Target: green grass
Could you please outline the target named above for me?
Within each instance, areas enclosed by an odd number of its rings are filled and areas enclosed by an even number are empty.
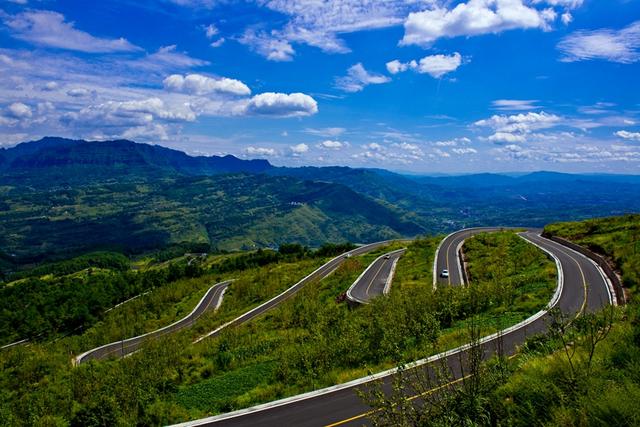
[[[277,367],[268,378],[268,388],[259,383],[253,391],[239,391],[234,399],[228,395],[226,403],[229,408],[238,408],[268,401],[343,382],[395,366],[401,360],[414,360],[466,343],[469,315],[464,308],[473,298],[480,299],[474,292],[489,300],[496,289],[485,284],[490,274],[485,271],[474,271],[478,283],[469,288],[447,288],[432,294],[432,265],[437,239],[423,239],[409,244],[400,242],[362,257],[351,258],[333,274],[316,285],[310,287],[254,323],[236,328],[224,334],[203,354],[206,373],[223,377],[227,375],[224,367],[217,365],[216,358],[222,348],[230,363],[225,367],[242,372],[255,364],[274,362]],[[513,281],[513,294],[501,300],[485,301],[475,320],[485,335],[522,320],[545,306],[555,287],[555,265],[539,250],[531,247],[513,233],[482,236],[471,251],[488,251],[494,256],[503,256],[524,268],[516,279],[507,271],[505,277]],[[389,297],[376,299],[371,305],[350,309],[344,304],[336,304],[336,296],[345,291],[367,265],[383,252],[406,246],[408,250],[398,263],[396,277]],[[437,312],[439,304],[450,297],[458,302],[453,323],[446,328],[437,318],[445,315]],[[204,411],[189,407],[192,418],[216,413],[211,407]],[[186,375],[198,385],[198,375]],[[526,297],[526,292],[536,291],[535,298]]]
[[[621,273],[623,285],[633,291],[637,290],[637,286],[640,281],[640,215],[626,215],[618,217],[596,219],[579,222],[560,223],[547,225],[544,230],[546,233],[568,239],[606,257],[618,268]]]
[[[181,388],[176,395],[177,402],[188,409],[195,409],[206,412],[216,412],[233,410],[234,399],[260,386],[268,385],[267,380],[272,377],[275,367],[275,362],[263,362],[226,372],[214,378],[208,379],[198,383]]]
[[[399,362],[418,359],[463,343],[474,289],[486,293],[494,289],[484,283],[486,272],[476,270],[477,286],[433,290],[431,265],[438,237],[410,242],[397,242],[366,255],[345,260],[342,266],[324,280],[312,283],[277,308],[242,326],[225,329],[220,336],[191,345],[194,338],[232,319],[286,289],[327,259],[272,263],[263,267],[180,280],[164,285],[148,295],[111,311],[103,321],[81,335],[0,353],[0,389],[4,390],[0,404],[0,415],[18,425],[46,424],[51,416],[66,422],[79,422],[90,413],[108,413],[115,424],[129,425],[133,424],[162,425],[244,407],[339,383],[394,366]],[[84,364],[72,370],[69,363],[70,355],[105,342],[164,326],[189,312],[212,283],[231,277],[239,279],[229,287],[219,312],[206,314],[191,328],[146,344],[143,350],[124,359]],[[336,300],[380,253],[407,246],[407,251],[398,263],[394,283],[388,296],[375,299],[370,305],[352,309]],[[527,310],[519,308],[518,289],[528,290],[525,279],[512,279],[515,306],[503,307],[492,299],[479,305],[478,315],[486,330],[516,322]],[[521,248],[505,236],[500,236],[500,246],[489,240],[482,243],[489,252],[496,252],[506,244],[507,258],[522,257]]]

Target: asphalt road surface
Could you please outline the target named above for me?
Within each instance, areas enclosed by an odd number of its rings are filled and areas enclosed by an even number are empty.
[[[211,309],[217,309],[222,301],[223,296],[226,289],[231,283],[231,281],[226,281],[214,285],[206,293],[198,304],[190,314],[178,321],[170,325],[147,334],[115,342],[95,348],[78,356],[74,360],[75,364],[80,364],[90,360],[100,360],[112,357],[120,357],[136,352],[146,340],[159,337],[171,333],[176,332],[186,327],[190,327],[202,314]]]
[[[466,239],[481,233],[494,232],[510,229],[510,227],[481,227],[477,228],[470,228],[457,231],[445,237],[439,246],[436,253],[434,275],[434,285],[465,285],[462,273],[463,266],[459,262],[458,256],[459,250]],[[446,269],[449,273],[449,277],[445,278],[440,274]]]
[[[206,338],[218,336],[225,328],[239,325],[247,322],[263,314],[293,296],[301,289],[310,283],[322,279],[330,274],[334,271],[347,259],[353,256],[361,255],[388,244],[392,241],[383,241],[361,246],[334,258],[280,294],[270,300],[247,312],[237,318],[206,334],[196,340],[198,342]]]
[[[181,426],[262,426],[268,427],[295,426],[314,426],[361,425],[367,422],[366,413],[372,409],[365,405],[355,393],[369,379],[361,379],[337,386],[231,413],[181,424]],[[561,267],[561,279],[562,287],[552,301],[553,307],[559,307],[565,314],[577,315],[585,311],[595,310],[609,303],[610,299],[608,283],[600,271],[588,258],[557,243],[541,237],[535,232],[528,231],[520,234],[526,239],[542,248],[556,258]],[[483,338],[481,346],[483,357],[487,358],[496,352],[498,348],[506,355],[513,354],[526,337],[546,331],[550,321],[549,315],[544,311],[497,336]],[[454,380],[461,377],[461,367],[466,362],[467,348],[463,347],[458,350],[448,352],[429,358],[429,362],[447,364],[452,370]],[[452,270],[457,268],[455,258],[449,253]],[[383,377],[388,387],[393,372]],[[424,364],[414,369],[428,369],[429,364]]]
[[[398,260],[404,253],[405,249],[390,252],[379,257],[374,261],[370,265],[348,290],[347,297],[350,301],[362,304],[366,304],[370,302],[372,298],[379,296],[388,291],[387,285],[392,278],[391,276]]]

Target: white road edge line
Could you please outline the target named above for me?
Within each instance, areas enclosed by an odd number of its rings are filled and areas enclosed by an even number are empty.
[[[518,227],[496,227],[489,226],[485,227],[472,227],[466,228],[459,230],[453,232],[444,237],[437,246],[436,251],[434,255],[433,268],[432,270],[433,274],[433,289],[435,290],[437,287],[437,280],[438,276],[437,269],[437,263],[439,252],[442,246],[446,240],[455,235],[461,233],[473,230],[495,230],[494,232],[516,228]],[[460,268],[460,260],[457,267]],[[462,275],[460,271],[461,280],[462,279]],[[464,239],[463,244],[464,242],[466,239]],[[493,231],[486,231],[491,232]]]
[[[393,368],[385,371],[341,384],[274,401],[224,414],[173,425],[172,427],[193,427],[238,417],[270,409],[332,393],[393,375],[398,372],[398,368]],[[541,310],[532,316],[517,324],[503,330],[482,338],[478,343],[481,345],[529,325],[543,316],[558,303],[563,290],[564,282],[564,275],[560,260],[553,254],[539,245],[521,236],[522,238],[541,249],[555,260],[558,272],[557,287],[553,297],[545,309]],[[410,369],[434,362],[438,360],[461,352],[470,348],[472,344],[467,344],[408,364],[402,369]]]
[[[186,316],[176,321],[171,324],[156,330],[144,334],[119,341],[114,341],[87,351],[74,358],[74,365],[79,365],[84,357],[93,352],[117,343],[121,343],[123,344],[146,336],[160,332],[173,326],[194,314],[209,294],[213,292],[218,287],[235,281],[233,280],[228,280],[214,284],[203,296],[199,302],[191,312]],[[217,309],[222,302],[223,293],[220,297],[219,303],[216,308]]]
[[[555,242],[561,245],[565,249],[566,249],[593,264],[600,274],[607,286],[606,287],[609,299],[609,303],[615,306],[619,305],[618,304],[617,299],[613,285],[613,284],[602,268],[593,260],[587,256],[569,247],[561,244],[563,243]]]
[[[254,308],[227,322],[208,333],[196,339],[193,343],[197,343],[227,327],[234,322],[259,310],[273,301],[292,291],[294,289],[299,286],[327,265],[337,260],[351,255],[355,252],[366,247],[375,245],[379,245],[381,246],[392,242],[395,240],[389,240],[383,241],[360,246],[333,258],[313,271],[290,287],[267,301]],[[333,273],[334,269],[329,273]],[[336,269],[340,266],[338,265]]]
[[[433,274],[433,289],[435,290],[437,287],[437,279],[438,275],[437,270],[437,263],[439,252],[441,248],[445,241],[457,233],[458,233],[463,230],[459,230],[451,233],[444,237],[439,243],[437,247],[434,255],[433,268],[432,270]]]
[[[461,257],[461,251],[462,247],[466,241],[468,239],[464,239],[457,245],[456,250],[457,265],[459,276],[461,280],[461,285],[463,286],[467,286],[468,284],[465,280],[465,276],[464,276],[462,271],[463,267],[463,261]],[[472,239],[473,236],[468,237]]]
[[[592,259],[587,257],[592,264],[596,267],[603,279],[607,285],[608,294],[609,298],[609,303],[613,305],[613,306],[617,306],[618,304],[617,298],[613,284],[609,277],[606,274],[600,265],[599,265]]]
[[[397,264],[399,260],[402,255],[397,258],[394,259],[391,270],[387,279],[385,286],[383,290],[383,294],[387,295],[389,293],[392,282],[394,277]],[[403,255],[406,250],[406,249],[407,248],[403,249]]]
[[[4,349],[8,348],[28,342],[28,339],[24,339],[11,343],[1,346],[0,349]]]
[[[368,302],[353,296],[351,292],[363,277],[377,262],[383,258],[388,255],[392,255],[400,251],[404,251],[406,249],[396,250],[391,252],[382,254],[372,262],[370,264],[358,277],[349,288],[346,293],[347,299],[354,302],[361,304],[368,304]]]
[[[104,315],[105,314],[127,303],[137,299],[150,293],[152,291],[148,291],[141,294],[137,295],[122,302],[104,311]]]

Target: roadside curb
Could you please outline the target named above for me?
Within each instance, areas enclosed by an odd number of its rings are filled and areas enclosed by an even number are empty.
[[[406,251],[406,249],[400,249],[398,250],[392,251],[381,255],[372,262],[367,267],[358,277],[349,288],[346,293],[347,299],[352,302],[360,304],[369,304],[369,302],[360,299],[352,295],[352,291],[365,274],[371,269],[373,265],[381,259],[389,255],[393,255],[397,253]],[[394,263],[392,271],[389,276],[391,279],[393,274],[397,260]],[[387,290],[387,287],[390,286],[390,280],[388,279],[384,289]],[[385,294],[389,291],[382,293],[386,293]]]
[[[341,384],[301,394],[287,398],[227,413],[174,425],[171,427],[193,427],[230,419],[287,405],[361,385],[396,374],[400,369],[393,368],[382,372],[357,379]],[[542,247],[518,233],[520,237],[542,250],[555,260],[558,273],[556,290],[551,300],[546,307],[528,318],[512,326],[480,339],[477,345],[482,345],[515,331],[525,327],[541,318],[559,302],[564,286],[564,275],[561,263],[558,257]],[[472,347],[471,342],[463,345],[429,357],[412,362],[401,368],[404,370],[422,366],[467,350]]]
[[[337,256],[333,258],[317,268],[306,276],[282,292],[250,310],[227,322],[215,329],[197,338],[193,343],[197,343],[215,334],[241,320],[245,317],[250,316],[247,321],[252,319],[251,314],[258,312],[279,299],[286,300],[289,294],[294,295],[300,289],[306,285],[316,274],[327,266],[327,265],[349,256],[357,255],[359,251],[365,249],[364,253],[384,245],[398,240],[385,240],[387,241],[376,242],[360,246]],[[321,278],[322,279],[335,271],[342,263],[338,263],[331,271]]]
[[[399,260],[402,255],[401,256],[395,259],[392,265],[392,267],[389,275],[386,282],[385,286],[383,290],[383,294],[387,295],[389,293],[392,282],[394,277],[397,264]],[[407,250],[403,249],[403,252]]]
[[[198,310],[206,298],[219,287],[224,286],[225,287],[215,308],[214,311],[218,309],[222,302],[226,288],[234,281],[233,279],[217,283],[210,287],[190,313],[186,316],[166,326],[144,334],[118,341],[111,342],[87,351],[77,356],[73,360],[73,365],[77,366],[83,363],[83,359],[92,353],[117,343],[128,343],[135,340],[155,334],[157,334],[172,327],[190,317]]]

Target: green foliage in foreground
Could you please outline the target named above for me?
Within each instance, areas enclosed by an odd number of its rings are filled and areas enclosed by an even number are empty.
[[[202,352],[211,347],[211,341],[206,341],[196,347],[191,344],[195,337],[207,332],[277,294],[325,261],[320,258],[287,263],[276,263],[260,268],[233,272],[233,277],[237,279],[227,293],[224,304],[217,313],[207,313],[191,328],[156,341],[149,342],[142,351],[124,359],[102,362],[92,362],[75,368],[71,367],[71,357],[98,345],[156,329],[180,318],[190,311],[209,287],[224,277],[208,274],[195,278],[183,278],[164,285],[150,293],[110,311],[103,319],[81,335],[71,336],[45,343],[34,343],[28,346],[20,346],[0,351],[0,419],[3,425],[104,425],[158,425],[188,417],[187,411],[170,400],[179,385],[192,382],[190,365],[201,366]],[[197,378],[208,378],[212,373],[204,369]],[[224,367],[224,355],[216,355]]]
[[[518,321],[540,309],[550,298],[555,282],[553,264],[538,250],[510,232],[487,236],[475,244],[474,250],[485,251],[522,267],[524,277],[538,281],[514,280],[508,298],[501,300],[493,297],[498,286],[490,284],[490,274],[484,271],[474,271],[478,287],[442,287],[433,292],[431,267],[437,239],[426,239],[412,242],[399,262],[391,294],[387,297],[375,299],[372,304],[352,309],[336,302],[336,296],[343,292],[377,254],[349,260],[331,276],[314,287],[307,288],[297,296],[255,323],[227,331],[206,351],[204,366],[195,365],[187,376],[193,379],[193,384],[181,387],[175,399],[196,417],[243,407],[346,381],[393,366],[396,362],[414,360],[463,343],[466,318],[474,314],[481,317],[485,334],[493,331],[498,323],[503,326]],[[277,367],[250,391],[241,391],[221,402],[216,377],[224,378],[236,371],[241,377],[245,371],[266,362],[274,362]],[[183,396],[209,394],[209,405],[189,404]],[[536,307],[525,298],[524,293],[532,290],[542,296]],[[211,379],[197,380],[211,374]]]
[[[552,224],[545,227],[545,233],[568,239],[609,258],[622,274],[623,286],[635,291],[640,281],[640,215],[626,215],[624,216],[589,220],[585,221]]]
[[[551,261],[537,248],[511,232],[502,232],[498,233],[480,234],[467,240],[464,246],[465,255],[468,260],[469,281],[478,294],[486,297],[478,299],[477,304],[482,305],[476,309],[481,312],[487,311],[497,315],[510,311],[512,307],[517,307],[525,313],[533,312],[547,304],[556,285],[556,268],[555,263]]]
[[[397,275],[389,297],[375,299],[372,305],[351,309],[338,298],[369,263],[383,252],[403,246],[399,243],[362,257],[353,257],[327,279],[310,285],[278,308],[244,326],[230,329],[217,338],[191,345],[195,337],[216,327],[277,294],[325,261],[319,258],[273,263],[232,273],[238,280],[230,286],[220,311],[203,316],[193,328],[148,344],[143,350],[125,359],[84,364],[76,368],[70,367],[70,355],[110,340],[109,331],[132,333],[132,325],[137,325],[135,332],[147,331],[171,322],[188,312],[213,282],[232,277],[212,273],[171,282],[136,300],[115,309],[82,335],[64,338],[56,342],[14,348],[0,352],[0,417],[7,425],[161,425],[251,405],[346,381],[393,365],[399,361],[415,359],[464,342],[465,323],[471,314],[484,315],[488,333],[498,322],[496,316],[514,321],[528,314],[518,308],[520,287],[514,288],[516,302],[507,315],[500,316],[506,309],[470,287],[432,289],[432,261],[438,239],[424,239],[411,243],[397,266]],[[507,258],[522,257],[518,246],[507,246]],[[478,282],[489,280],[483,272],[476,272]],[[506,237],[497,236],[498,240],[511,241]],[[487,243],[487,251],[496,251]]]
[[[142,272],[124,270],[125,264],[121,256],[107,254],[99,256],[98,260],[104,260],[100,265],[112,267],[108,269],[97,269],[93,267],[72,274],[63,274],[91,263],[95,265],[95,255],[39,268],[32,275],[25,271],[25,279],[0,287],[0,345],[22,339],[44,339],[59,335],[67,335],[92,326],[113,306],[128,299],[184,277],[197,277],[203,273],[196,264],[171,264],[169,268],[149,270]],[[43,272],[51,274],[42,277],[38,276]],[[60,277],[53,273],[63,273]]]
[[[494,359],[481,366],[475,376],[426,399],[427,405],[410,405],[400,418],[398,410],[392,411],[388,401],[376,394],[374,401],[382,412],[376,417],[382,425],[487,426],[640,426],[640,306],[634,295],[626,306],[605,309],[598,313],[588,313],[577,319],[567,318],[555,311],[550,333],[531,337],[525,344],[516,358],[510,360]],[[546,232],[572,240],[600,253],[615,262],[629,288],[638,290],[637,269],[640,262],[640,251],[634,250],[639,244],[640,215],[591,220],[577,223],[557,223],[544,228]],[[416,386],[413,377],[403,385]]]

